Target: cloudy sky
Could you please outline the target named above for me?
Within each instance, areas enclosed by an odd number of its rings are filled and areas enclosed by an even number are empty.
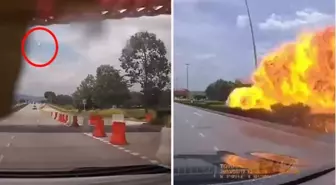
[[[194,90],[205,90],[208,84],[220,78],[227,80],[244,79],[248,79],[254,68],[253,52],[250,32],[244,0],[175,0],[174,13],[174,88],[186,88],[186,69],[185,64],[190,62],[189,71],[189,89]],[[333,0],[279,0],[275,1],[265,0],[249,0],[250,13],[252,18],[255,34],[258,57],[260,57],[283,42],[293,40],[300,31],[314,29],[323,27],[327,25],[334,25],[335,4]]]
[[[167,57],[170,61],[171,51],[170,53],[171,43],[171,21],[170,16],[164,15],[155,17],[146,17],[116,20],[107,20],[102,23],[103,32],[100,36],[96,37],[89,32],[90,25],[80,25],[76,24],[64,25],[53,25],[46,27],[54,32],[59,42],[59,53],[55,61],[49,67],[41,68],[33,68],[24,61],[24,69],[21,74],[20,80],[17,84],[17,93],[21,93],[27,95],[42,96],[45,91],[51,90],[58,94],[71,94],[85,77],[89,74],[94,74],[97,67],[102,64],[109,64],[114,66],[120,68],[119,58],[122,50],[130,36],[140,31],[148,31],[156,34],[159,39],[163,40],[167,49]],[[30,59],[37,63],[44,63],[50,60],[55,50],[55,45],[52,36],[45,32],[41,31],[35,31],[29,36],[27,54]]]

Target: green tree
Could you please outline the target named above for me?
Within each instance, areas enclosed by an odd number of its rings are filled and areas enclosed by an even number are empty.
[[[124,106],[127,108],[137,107],[141,107],[142,103],[143,95],[141,92],[137,92],[134,91],[130,92],[130,98],[125,102]]]
[[[60,94],[56,96],[56,100],[55,103],[59,105],[72,105],[73,103],[73,98],[71,96],[67,95]]]
[[[205,91],[208,98],[211,100],[225,101],[228,97],[229,95],[236,86],[235,83],[231,82],[232,81],[227,81],[220,79],[214,82],[209,85],[208,86]]]
[[[46,99],[48,103],[54,103],[56,99],[56,94],[52,91],[46,91],[44,94],[44,98]]]
[[[170,88],[165,90],[161,93],[160,100],[160,105],[164,107],[169,107],[171,104],[171,92]]]
[[[86,106],[86,108],[91,108],[93,107],[92,98],[94,92],[95,84],[95,78],[93,75],[89,74],[80,84],[72,95],[73,99],[73,102],[76,108],[80,109],[84,108],[82,102],[84,98],[87,101]]]
[[[41,100],[40,103],[47,103],[47,101],[45,100]]]
[[[155,98],[159,98],[161,92],[169,85],[170,79],[170,64],[166,56],[167,53],[165,45],[162,40],[158,39],[154,33],[144,32],[138,32],[129,39],[126,45],[122,51],[121,57],[119,59],[121,62],[121,67],[123,68],[130,83],[131,84],[140,84],[144,95],[144,101],[143,103],[147,113],[147,109],[149,105],[149,100]],[[154,94],[157,97],[153,97]]]
[[[114,68],[113,66],[109,65],[102,65],[98,67],[96,71],[95,84],[92,98],[93,98],[94,103],[98,105],[101,108],[109,108],[114,105],[119,106],[125,103],[126,100],[129,99],[129,90],[127,85],[127,81],[120,75],[120,71],[115,69]]]

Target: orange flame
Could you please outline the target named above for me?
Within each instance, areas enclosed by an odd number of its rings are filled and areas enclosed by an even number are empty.
[[[335,27],[329,27],[319,31],[301,34],[297,39],[296,42],[283,44],[280,48],[263,58],[259,66],[254,73],[252,78],[254,86],[250,87],[236,88],[230,95],[227,102],[230,107],[239,107],[243,109],[260,108],[270,110],[273,104],[280,103],[286,106],[291,104],[302,103],[310,107],[312,112],[325,113],[334,113],[335,105],[335,45],[334,41],[335,37]]]

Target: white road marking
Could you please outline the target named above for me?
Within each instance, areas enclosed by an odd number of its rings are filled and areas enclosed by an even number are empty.
[[[190,120],[186,120],[187,124],[189,121]]]
[[[205,137],[205,135],[203,133],[199,133],[199,134],[201,137]]]
[[[12,136],[11,139],[14,139],[15,137],[16,136]]]
[[[10,147],[11,143],[7,143],[6,147]]]
[[[138,153],[131,153],[132,155],[137,156],[140,154]]]
[[[190,126],[193,128],[196,126],[192,125]]]
[[[110,142],[106,140],[102,140],[102,142],[109,144],[110,144]]]
[[[0,162],[3,160],[4,156],[2,155],[0,155]]]
[[[195,115],[202,116],[202,115],[196,112],[194,112]]]
[[[141,156],[142,159],[146,160],[149,159],[145,156]]]
[[[149,160],[150,162],[154,164],[158,164],[159,162],[155,160]]]
[[[103,142],[112,146],[125,152],[135,156],[140,156],[138,157],[144,160],[146,160],[153,164],[159,165],[170,169],[170,167],[163,164],[160,164],[159,161],[155,160],[151,160],[151,159],[145,156],[141,156],[139,153],[133,152],[130,150],[126,149],[123,147],[116,145],[112,144],[108,141],[107,141],[102,138],[98,138],[94,136],[90,133],[83,133],[83,134],[92,138]]]
[[[215,151],[219,151],[219,150],[215,145],[214,148]]]

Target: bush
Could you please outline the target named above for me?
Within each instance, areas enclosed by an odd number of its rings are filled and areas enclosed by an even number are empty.
[[[303,124],[306,125],[305,121],[306,119],[310,114],[310,108],[307,106],[303,104],[296,104],[287,106],[280,104],[276,104],[271,107],[272,111],[273,109],[273,114],[275,118],[281,122],[286,122],[297,125],[299,124]]]
[[[225,103],[226,102],[220,101],[206,101],[206,104],[209,105],[223,105],[224,107]]]
[[[157,125],[165,126],[170,128],[171,124],[170,122],[171,118],[171,110],[169,109],[158,109],[160,110],[156,110],[155,115],[151,121],[150,124]]]
[[[144,119],[145,117],[145,109],[124,109],[124,112],[125,116],[132,118],[140,119]],[[150,109],[149,111],[151,111]]]
[[[110,117],[114,114],[123,114],[125,113],[121,110],[123,109],[104,109],[102,110],[93,110],[87,111],[91,114],[89,115],[99,115],[103,117]]]

